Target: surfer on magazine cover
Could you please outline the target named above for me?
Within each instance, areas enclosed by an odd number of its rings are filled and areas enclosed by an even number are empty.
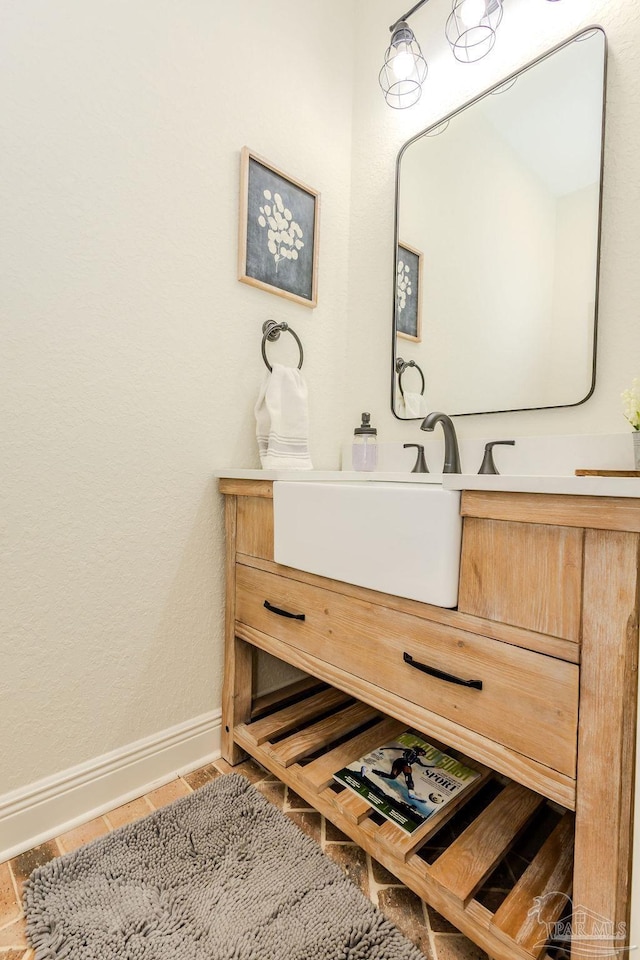
[[[402,750],[402,755],[396,758],[393,762],[389,773],[376,769],[371,770],[373,773],[388,780],[396,780],[401,773],[404,775],[409,797],[412,799],[422,799],[413,792],[415,785],[412,774],[412,766],[415,764],[424,768],[433,768],[435,764],[428,764],[421,762],[420,757],[426,755],[426,751],[419,746],[409,748],[389,747],[381,748],[385,750]]]

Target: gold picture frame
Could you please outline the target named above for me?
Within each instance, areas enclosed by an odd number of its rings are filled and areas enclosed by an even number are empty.
[[[396,265],[396,286],[395,315],[396,333],[398,337],[415,342],[422,342],[422,312],[423,252],[404,243],[398,241]]]
[[[303,182],[287,174],[245,146],[241,152],[238,271],[240,281],[312,308],[317,306],[320,193]]]

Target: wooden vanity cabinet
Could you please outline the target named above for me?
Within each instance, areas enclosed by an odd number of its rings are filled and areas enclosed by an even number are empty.
[[[565,917],[570,894],[574,905],[572,949],[573,958],[593,956],[593,935],[601,955],[625,945],[619,936],[629,917],[638,641],[638,566],[640,543],[640,501],[609,498],[470,492],[462,493],[463,535],[459,607],[448,610],[327,579],[276,564],[273,559],[272,483],[266,481],[220,480],[226,509],[227,579],[225,678],[223,693],[223,757],[235,764],[249,753],[313,805],[494,958],[531,958],[545,954],[545,924]],[[362,799],[331,781],[333,772],[410,725],[479,768],[482,774],[478,790],[462,810],[447,809],[410,836],[378,816]],[[304,671],[310,678],[283,690],[280,698],[253,695],[254,653],[259,648]],[[482,887],[516,844],[531,835],[529,862],[499,905],[482,902]],[[417,662],[455,676],[482,680],[482,689],[452,684],[413,668]],[[434,856],[429,842],[449,819],[447,845]]]

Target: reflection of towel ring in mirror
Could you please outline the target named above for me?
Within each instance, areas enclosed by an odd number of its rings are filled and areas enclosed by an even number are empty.
[[[420,394],[422,396],[424,395],[425,387],[425,380],[423,372],[419,365],[414,360],[407,361],[399,357],[396,361],[396,371],[398,375],[398,384],[401,395],[404,399],[404,393],[402,385],[402,376],[408,367],[414,367],[420,375],[422,383]]]
[[[281,331],[287,331],[293,336],[297,343],[299,350],[300,357],[297,369],[301,369],[303,364],[303,349],[302,344],[299,338],[292,328],[285,322],[277,323],[273,320],[266,320],[262,326],[263,334],[261,347],[263,360],[269,371],[272,372],[272,368],[268,360],[266,352],[266,340],[275,341],[279,339]]]

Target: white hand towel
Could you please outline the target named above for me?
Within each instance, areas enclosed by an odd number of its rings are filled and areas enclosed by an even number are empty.
[[[418,393],[411,392],[404,390],[404,408],[406,416],[412,418],[425,417],[427,413],[424,396]]]
[[[257,440],[262,468],[267,469],[313,469],[308,449],[308,411],[306,382],[298,369],[274,363],[271,372],[267,374],[262,384],[255,408]]]

